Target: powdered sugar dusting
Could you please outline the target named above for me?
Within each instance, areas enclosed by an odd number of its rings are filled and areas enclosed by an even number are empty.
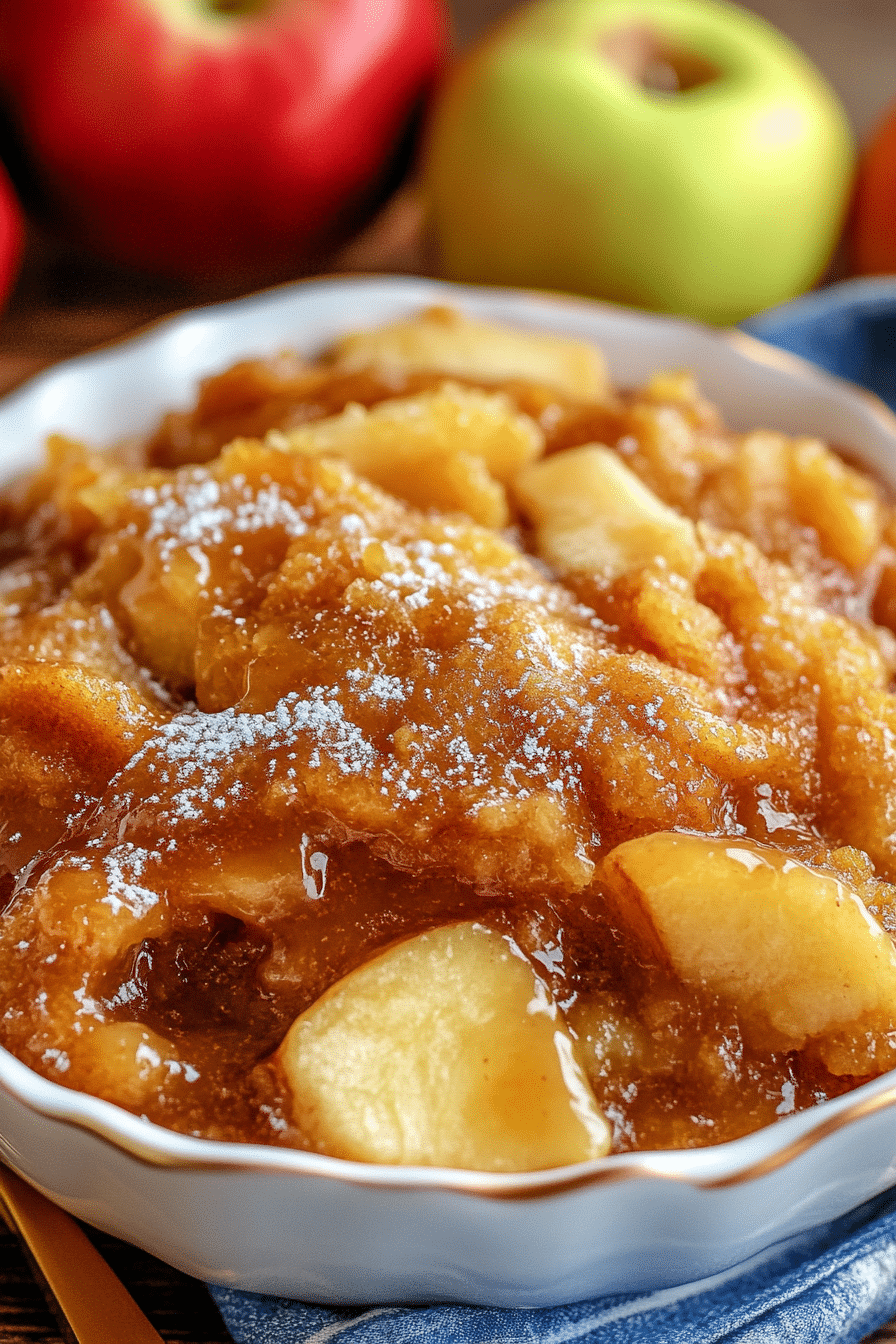
[[[168,558],[177,548],[194,552],[193,548],[222,547],[233,533],[249,534],[268,529],[282,529],[290,537],[300,536],[307,530],[307,523],[294,503],[284,496],[274,481],[251,490],[239,476],[231,477],[226,490],[218,480],[195,470],[182,481],[167,481],[157,486],[145,486],[133,493],[133,502],[147,511],[148,517],[144,536],[146,541],[158,544],[163,558]],[[242,494],[234,498],[234,490]]]

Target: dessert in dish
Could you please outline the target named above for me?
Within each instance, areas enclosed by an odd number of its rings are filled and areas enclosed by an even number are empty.
[[[896,518],[881,488],[822,443],[768,431],[732,435],[686,374],[661,373],[637,392],[609,388],[598,352],[576,343],[489,328],[440,312],[343,339],[311,366],[289,356],[243,364],[205,382],[194,410],[171,413],[148,439],[107,451],[54,439],[47,468],[7,491],[1,507],[0,790],[3,799],[0,1041],[37,1071],[189,1134],[297,1146],[363,1160],[513,1170],[558,1166],[613,1151],[719,1143],[846,1090],[896,1064],[892,819],[896,576]]]

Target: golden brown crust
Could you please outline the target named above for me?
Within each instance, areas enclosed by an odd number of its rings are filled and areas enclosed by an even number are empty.
[[[847,885],[882,926],[893,928],[896,643],[889,628],[896,522],[885,492],[815,440],[729,433],[686,375],[660,375],[638,392],[563,390],[550,349],[536,354],[543,378],[364,364],[249,361],[205,383],[194,411],[173,413],[139,451],[107,455],[57,439],[48,469],[14,488],[0,506],[5,548],[0,580],[0,795],[6,819],[2,857],[17,889],[0,926],[0,973],[8,986],[2,1041],[48,1076],[110,1096],[179,1129],[221,1137],[302,1143],[302,1127],[268,1058],[296,1016],[338,979],[395,939],[458,920],[479,920],[514,937],[576,1031],[594,1095],[614,1122],[617,1148],[692,1145],[734,1136],[889,1066],[891,1023],[857,1021],[833,1041],[809,1039],[796,1052],[742,1035],[738,1007],[718,989],[683,983],[654,924],[619,917],[600,874],[615,846],[659,832],[685,831],[768,845]]]

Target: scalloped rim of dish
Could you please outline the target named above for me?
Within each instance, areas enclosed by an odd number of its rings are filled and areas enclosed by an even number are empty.
[[[205,1140],[163,1128],[111,1103],[43,1077],[0,1046],[0,1090],[35,1114],[84,1132],[146,1166],[199,1173],[249,1173],[282,1177],[328,1178],[353,1186],[441,1191],[501,1201],[546,1198],[598,1185],[648,1179],[713,1190],[756,1181],[783,1167],[843,1128],[886,1109],[896,1109],[896,1068],[852,1091],[725,1143],[689,1150],[655,1150],[612,1155],[572,1166],[529,1172],[498,1174],[458,1169],[368,1164],[303,1150]],[[185,322],[199,316],[217,317],[305,287],[350,286],[355,280],[429,285],[446,297],[475,293],[487,298],[512,295],[582,312],[598,309],[647,317],[707,334],[730,345],[746,360],[831,386],[860,400],[896,445],[896,414],[875,394],[737,328],[713,329],[698,322],[545,291],[456,284],[419,277],[371,275],[315,276],[229,301],[174,313],[39,372],[2,398],[4,406],[29,399],[61,372],[87,365],[106,353],[163,340]]]

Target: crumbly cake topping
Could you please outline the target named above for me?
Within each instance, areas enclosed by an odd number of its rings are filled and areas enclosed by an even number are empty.
[[[298,371],[290,362],[241,366],[204,390],[198,409],[162,425],[137,469],[74,445],[56,446],[53,469],[9,495],[0,518],[8,562],[0,571],[0,792],[11,823],[0,838],[0,971],[9,986],[0,1035],[29,1064],[191,1133],[325,1147],[328,1141],[292,1105],[281,1065],[287,1029],[341,981],[395,941],[464,920],[501,933],[533,968],[621,1148],[717,1142],[839,1091],[892,1064],[896,1019],[885,1012],[887,967],[851,971],[855,1005],[823,1014],[813,1000],[781,1019],[765,970],[733,1005],[701,931],[714,913],[688,913],[674,874],[685,851],[700,891],[741,852],[746,895],[726,875],[718,910],[778,909],[776,854],[784,854],[795,921],[842,884],[870,913],[869,931],[895,928],[894,872],[896,524],[883,492],[815,441],[728,433],[687,379],[668,375],[636,393],[583,400],[530,381],[475,392],[427,373],[417,391],[395,376]],[[802,942],[832,956],[814,914]]]

